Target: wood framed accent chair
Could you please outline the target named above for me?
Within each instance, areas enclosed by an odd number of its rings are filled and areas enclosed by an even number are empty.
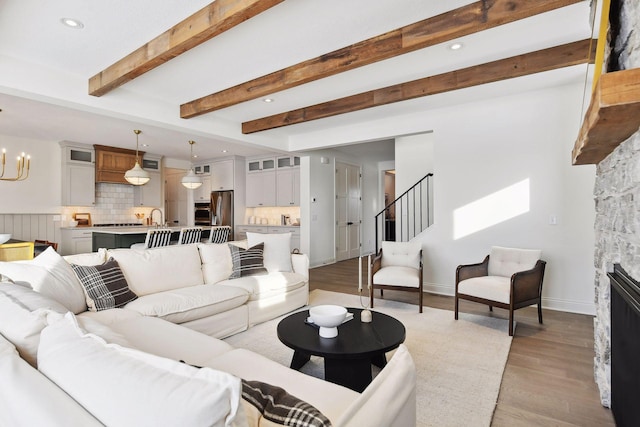
[[[178,242],[178,244],[186,244],[199,243],[201,240],[203,228],[201,227],[183,227],[180,231]]]
[[[505,309],[509,311],[509,335],[513,337],[513,330],[514,310],[536,304],[538,305],[538,320],[542,325],[541,295],[546,262],[540,259],[541,255],[541,250],[509,248],[494,246],[481,264],[459,265],[456,270],[455,304],[454,317],[458,320],[459,304],[459,298],[488,305],[491,312],[494,306]]]
[[[421,242],[417,240],[407,242],[401,242],[385,241],[381,242],[381,249],[372,262],[370,269],[371,287],[370,291],[371,307],[374,308],[374,290],[379,288],[382,299],[384,289],[417,292],[419,296],[419,312],[423,313],[423,272],[422,251]]]
[[[229,240],[231,232],[231,226],[213,226],[211,228],[209,238],[207,242],[210,243],[225,243]]]
[[[33,242],[37,245],[43,245],[50,246],[56,251],[57,251],[58,245],[58,243],[47,241],[49,240],[37,240],[37,239]]]

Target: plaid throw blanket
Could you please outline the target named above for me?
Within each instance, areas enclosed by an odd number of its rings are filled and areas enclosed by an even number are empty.
[[[321,412],[311,405],[287,393],[284,389],[268,384],[256,381],[250,381],[242,380],[242,399],[250,403],[260,414],[246,414],[250,417],[261,418],[260,426],[281,425],[295,427],[330,427],[331,423]]]

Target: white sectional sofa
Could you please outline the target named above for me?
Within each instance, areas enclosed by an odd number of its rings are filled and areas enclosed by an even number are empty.
[[[292,413],[307,405],[335,426],[413,426],[415,422],[415,367],[405,347],[401,346],[387,365],[362,394],[290,369],[251,351],[233,348],[220,339],[303,306],[308,300],[308,261],[306,256],[268,251],[279,247],[266,240],[263,260],[269,274],[229,279],[234,269],[228,245],[202,244],[175,246],[150,250],[118,249],[62,258],[50,249],[30,262],[0,264],[0,324],[0,425],[15,426],[169,425],[271,426],[280,424],[253,405],[245,393],[248,380],[282,388],[297,404]],[[70,265],[102,265],[109,258],[116,260],[129,287],[138,297],[122,307],[93,311],[87,309],[87,296]]]

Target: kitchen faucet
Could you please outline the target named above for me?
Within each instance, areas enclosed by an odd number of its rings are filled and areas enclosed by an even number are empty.
[[[161,210],[157,208],[153,208],[150,213],[150,218],[153,224],[153,215],[155,211],[158,211],[160,213],[161,217],[161,222],[159,223],[155,223],[157,229],[160,226],[164,226],[164,221],[163,214]]]

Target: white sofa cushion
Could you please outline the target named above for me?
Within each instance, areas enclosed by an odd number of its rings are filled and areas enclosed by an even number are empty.
[[[144,250],[118,249],[108,249],[108,256],[113,258],[118,262],[131,289],[136,295],[141,296],[174,289],[204,284],[199,253],[196,245],[172,245],[164,247]]]
[[[418,239],[408,242],[381,241],[382,256],[381,265],[382,267],[393,266],[402,266],[415,268],[419,268],[420,258],[421,243]]]
[[[228,279],[232,272],[232,265],[231,254],[227,243],[218,244],[212,243],[202,243],[197,245],[202,263],[202,270],[205,284],[213,284]]]
[[[461,281],[458,285],[458,293],[508,304],[510,303],[510,277],[498,276],[480,276]]]
[[[35,290],[57,301],[76,314],[87,310],[84,292],[81,285],[70,266],[51,246],[44,251],[32,260],[28,261],[0,262],[0,273],[10,277],[13,281],[26,282]]]
[[[274,272],[265,275],[253,276],[247,276],[236,279],[231,279],[220,282],[217,286],[222,285],[243,289],[249,294],[249,300],[255,300],[267,298],[276,295],[283,295],[287,292],[303,287],[306,282],[306,278],[300,274],[288,272]]]
[[[97,252],[76,254],[63,256],[63,257],[69,264],[73,264],[87,266],[100,265],[107,261],[107,249],[103,248],[99,248]]]
[[[417,288],[419,285],[419,270],[415,268],[404,266],[388,266],[382,268],[375,273],[373,277],[373,283],[381,285],[391,285]]]
[[[182,323],[214,315],[242,305],[249,299],[249,293],[241,288],[217,284],[213,285],[200,285],[169,290],[140,297],[126,305],[126,309],[136,311],[146,316],[158,317],[174,323]]]
[[[13,345],[0,334],[0,426],[22,427],[39,426],[57,427],[78,426],[88,427],[104,426],[67,394],[21,358]]]
[[[37,365],[37,352],[41,331],[47,325],[46,318],[50,311],[55,311],[61,313],[66,313],[67,309],[56,301],[47,297],[24,286],[11,283],[0,283],[0,333],[15,345],[23,359],[33,366]]]
[[[410,354],[405,345],[400,345],[389,362],[360,395],[340,417],[334,425],[339,426],[361,426],[372,425],[372,414],[376,414],[374,425],[381,426],[416,426],[415,412],[416,402],[416,368]],[[399,419],[395,417],[400,413],[411,418],[405,419]],[[407,407],[413,410],[402,410]]]
[[[493,276],[501,276],[510,277],[515,273],[529,270],[535,267],[536,263],[541,258],[541,250],[521,249],[495,246],[491,248],[490,257],[488,265],[488,275]]]
[[[264,265],[269,273],[276,272],[292,272],[291,254],[291,233],[269,234],[246,232],[249,247],[252,247],[260,243],[264,242]]]
[[[234,421],[247,425],[238,412],[241,389],[240,380],[227,373],[206,369],[198,369],[186,364],[106,342],[95,334],[87,333],[79,327],[74,316],[68,313],[65,318],[48,326],[42,333],[38,358],[39,370],[77,401],[94,416],[106,425],[123,426],[193,425],[232,426]]]

